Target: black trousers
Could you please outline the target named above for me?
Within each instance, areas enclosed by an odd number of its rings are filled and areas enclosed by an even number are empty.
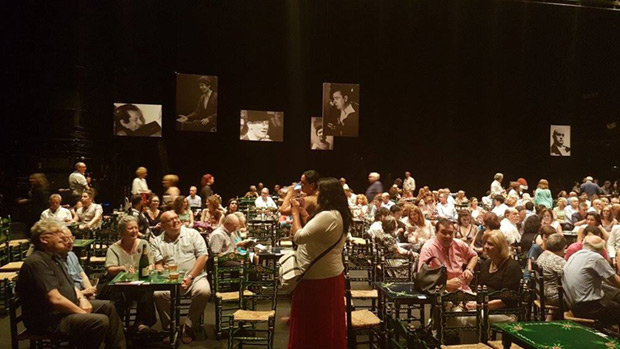
[[[606,325],[615,325],[620,324],[620,317],[617,315],[620,314],[620,291],[609,288],[604,288],[604,295],[601,300],[581,303],[575,305],[572,310],[576,316],[586,318],[599,320]]]
[[[92,300],[92,313],[88,314],[74,314],[68,315],[62,318],[59,325],[59,332],[68,339],[72,346],[79,348],[99,348],[102,342],[105,342],[105,348],[126,348],[126,345],[122,322],[112,301]]]

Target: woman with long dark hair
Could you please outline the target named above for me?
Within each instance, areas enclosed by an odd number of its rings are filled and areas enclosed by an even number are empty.
[[[306,223],[302,230],[299,202],[292,199],[292,222],[291,237],[299,247],[296,253],[298,264],[306,273],[293,292],[289,333],[289,348],[346,348],[346,331],[344,298],[344,267],[341,256],[345,240],[345,235],[352,221],[352,215],[348,207],[348,201],[343,189],[338,180],[334,178],[326,178],[319,181],[317,202],[320,210]],[[332,246],[335,246],[311,267],[307,269],[311,262]]]

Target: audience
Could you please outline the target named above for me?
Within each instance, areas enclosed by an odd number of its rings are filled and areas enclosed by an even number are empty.
[[[73,220],[73,216],[69,210],[61,206],[62,198],[59,194],[52,194],[49,198],[49,208],[43,211],[40,216],[40,220],[54,220],[63,223],[68,223]]]
[[[536,262],[543,272],[545,303],[550,305],[557,306],[558,304],[558,292],[557,288],[564,273],[563,269],[566,262],[564,258],[564,249],[566,245],[566,242],[562,234],[555,233],[549,236],[544,243],[545,249],[537,259]]]
[[[194,217],[193,213],[190,208],[189,203],[186,197],[180,194],[173,202],[172,206],[172,210],[177,214],[181,222],[185,226],[190,227],[194,227]]]
[[[161,235],[161,228],[160,219],[163,212],[159,209],[160,201],[159,197],[157,195],[153,195],[148,198],[147,204],[147,208],[145,212],[145,216],[148,222],[150,230],[155,236]]]
[[[103,210],[101,205],[94,203],[95,194],[93,189],[88,189],[81,194],[81,201],[82,207],[78,208],[76,213],[77,217],[77,221],[79,224],[79,229],[83,230],[92,229],[96,229],[100,227],[102,223]]]
[[[505,211],[505,217],[500,223],[500,230],[504,235],[510,246],[519,243],[521,239],[521,236],[517,227],[517,224],[519,220],[519,212],[514,208],[507,208]]]
[[[196,195],[197,193],[197,187],[195,186],[191,186],[189,190],[189,195],[187,198],[190,208],[190,209],[194,210],[198,210],[202,208],[202,199],[200,196]]]
[[[269,194],[269,189],[264,187],[261,191],[261,196],[259,197],[255,200],[255,204],[256,208],[263,209],[277,209],[277,206]]]

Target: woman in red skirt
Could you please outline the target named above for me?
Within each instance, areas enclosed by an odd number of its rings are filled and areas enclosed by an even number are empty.
[[[292,199],[292,214],[293,218],[291,236],[298,246],[297,255],[297,262],[306,273],[293,292],[289,330],[289,349],[316,348],[346,348],[346,323],[345,318],[343,265],[341,256],[345,241],[345,234],[348,230],[352,217],[344,191],[337,179],[328,178],[319,180],[319,194],[317,200],[319,211],[302,229],[301,225],[299,201]],[[307,269],[311,262],[332,246],[331,250]]]

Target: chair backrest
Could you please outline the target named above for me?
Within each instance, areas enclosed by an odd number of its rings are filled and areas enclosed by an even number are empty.
[[[248,262],[249,257],[248,254],[240,254],[232,252],[228,254],[220,256],[215,256],[213,259],[213,282],[214,292],[224,292],[237,291],[240,287],[244,267]]]
[[[276,310],[277,304],[277,296],[279,277],[279,262],[272,267],[261,265],[256,265],[252,263],[245,263],[245,266],[242,270],[241,283],[239,300],[241,309],[255,309],[258,303],[268,303],[271,310]]]
[[[478,340],[483,342],[486,337],[486,333],[485,324],[489,322],[487,320],[488,314],[488,299],[486,296],[486,290],[480,287],[476,294],[459,290],[454,292],[437,292],[435,299],[435,308],[437,311],[437,336],[440,343],[444,343],[447,334],[451,333],[456,334],[463,330],[476,331]],[[461,319],[468,318],[474,319],[471,323],[467,322],[465,326],[456,319]],[[476,302],[476,310],[468,310],[467,305],[470,302]]]
[[[531,270],[530,289],[532,293],[532,299],[537,301],[541,308],[537,310],[535,305],[533,313],[535,320],[541,321],[545,321],[546,314],[545,311],[545,297],[544,280],[542,268],[534,261],[532,259],[531,264]]]
[[[380,262],[382,273],[382,278],[383,282],[412,282],[412,272],[415,262],[414,255],[386,254],[379,253],[380,257]]]
[[[351,281],[367,281],[370,283],[376,281],[375,270],[377,263],[377,256],[375,252],[374,243],[369,239],[365,240],[366,245],[360,245],[354,244],[350,241],[347,241],[344,251],[344,259],[345,273],[349,275]],[[356,277],[348,273],[352,270],[362,270],[367,271],[367,277]]]
[[[527,286],[522,279],[518,291],[508,289],[504,289],[491,292],[488,293],[488,300],[501,299],[505,302],[503,303],[508,303],[506,307],[488,311],[490,315],[503,314],[510,315],[514,315],[517,317],[517,321],[530,321],[530,312],[532,305],[532,295],[528,286]]]
[[[11,347],[15,349],[19,348],[19,342],[18,338],[19,334],[18,328],[18,324],[23,321],[23,316],[20,311],[18,316],[18,311],[21,306],[21,302],[19,298],[13,290],[13,286],[14,286],[12,282],[7,282],[4,286],[6,291],[5,292],[5,296],[8,297],[9,303],[10,330],[11,338]]]

